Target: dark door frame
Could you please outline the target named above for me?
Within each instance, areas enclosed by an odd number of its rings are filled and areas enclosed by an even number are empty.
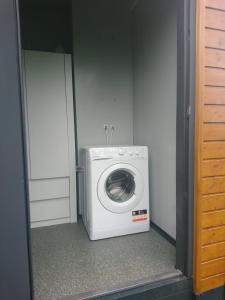
[[[19,57],[19,51],[20,47],[18,37],[17,1],[13,0],[0,0],[0,38],[1,42],[0,53],[0,154],[0,233],[1,240],[0,245],[0,298],[6,300],[12,300],[17,299],[30,300],[32,297],[32,291],[31,268],[29,242],[29,229],[28,224],[29,220],[26,173],[26,160],[24,144],[21,87]]]
[[[0,0],[0,40],[2,41],[0,49],[0,133],[1,140],[0,153],[1,202],[0,215],[0,235],[3,240],[0,245],[0,279],[0,297],[5,300],[18,299],[28,300],[32,299],[32,269],[30,255],[30,238],[26,160],[23,109],[21,90],[21,75],[20,42],[18,10],[18,0]],[[187,278],[192,276],[193,228],[193,210],[194,138],[194,83],[195,67],[194,63],[195,51],[195,0],[177,0],[178,14],[178,86],[177,95],[178,99],[177,128],[177,171],[177,267]],[[134,291],[137,296],[139,289],[130,289],[126,297],[131,297]],[[154,286],[146,285],[144,290],[151,290]],[[143,290],[144,286],[139,288]]]
[[[177,34],[178,40],[178,50],[177,85],[177,161],[177,180],[176,184],[177,200],[176,204],[177,208],[177,219],[176,262],[176,268],[182,271],[185,276],[191,277],[193,269],[193,244],[194,222],[194,148],[195,114],[195,58],[196,4],[196,0],[177,0],[178,16],[177,25],[178,23],[178,30]]]

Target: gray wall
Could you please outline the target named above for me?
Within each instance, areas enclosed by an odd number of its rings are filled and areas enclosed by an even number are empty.
[[[77,134],[78,148],[87,145],[105,145],[104,124],[114,124],[116,128],[113,139],[113,144],[133,144],[133,123],[132,90],[132,59],[131,22],[128,1],[112,0],[79,0],[73,2],[73,33],[75,85],[76,108],[77,122]]]
[[[150,208],[152,221],[174,238],[176,234],[176,80],[177,57],[176,24],[176,1],[156,0],[140,0],[135,12],[135,48],[134,55],[135,59],[134,72],[134,144],[145,144],[149,145],[150,161]]]

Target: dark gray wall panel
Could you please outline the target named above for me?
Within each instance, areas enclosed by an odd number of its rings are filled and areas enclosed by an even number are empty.
[[[224,287],[219,287],[221,288],[214,289],[201,295],[197,296],[196,296],[195,300],[224,300],[225,298]]]
[[[26,300],[30,299],[30,286],[28,252],[28,243],[26,217],[26,201],[25,176],[23,144],[22,133],[21,104],[19,80],[18,53],[16,14],[16,4],[14,0],[0,0],[0,38],[1,42],[0,53],[0,137],[1,141],[0,146],[0,233],[1,240],[0,245],[0,298],[3,300],[13,300],[17,299]]]
[[[39,2],[27,1],[20,1],[21,25],[21,35],[22,45],[23,49],[32,50],[47,51],[49,52],[72,53],[72,18],[71,3],[66,6],[63,0],[60,6],[54,5],[49,5],[42,2],[38,3]]]

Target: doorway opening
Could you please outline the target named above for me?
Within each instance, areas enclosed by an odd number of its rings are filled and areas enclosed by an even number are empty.
[[[177,167],[176,163],[178,147],[177,138],[177,50],[177,1],[153,0],[108,0],[38,1],[19,0],[20,12],[24,93],[24,113],[25,117],[31,229],[31,243],[34,295],[34,299],[63,299],[71,295],[81,299],[93,297],[164,279],[180,276],[182,272],[176,269],[176,237]],[[127,232],[122,230],[126,225],[126,217],[120,220],[121,212],[111,210],[118,205],[124,205],[139,195],[139,190],[143,201],[144,194],[148,201],[148,206],[134,206],[123,213],[129,213],[129,222],[138,223],[147,222],[151,230]],[[104,235],[93,241],[87,225],[87,217],[95,204],[96,200],[102,211],[93,218],[102,221],[97,229],[104,231],[112,219],[119,234]],[[88,163],[88,157],[95,157],[96,174],[92,179],[93,171]],[[105,173],[111,166],[120,163],[131,165],[130,169],[124,165]],[[98,184],[105,190],[102,202]],[[139,186],[148,191],[148,197]]]

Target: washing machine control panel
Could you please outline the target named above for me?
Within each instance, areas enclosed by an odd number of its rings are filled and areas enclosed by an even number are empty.
[[[91,158],[96,159],[104,159],[109,158],[107,159],[114,158],[124,158],[126,157],[131,159],[140,158],[147,158],[148,156],[148,148],[144,146],[133,146],[131,147],[110,147],[94,148],[90,148],[90,154]]]
[[[124,157],[122,156],[131,158],[140,157],[147,157],[148,153],[147,148],[145,147],[130,147],[124,148],[126,147],[120,147],[122,148],[118,148],[115,152],[117,152],[119,156]]]

